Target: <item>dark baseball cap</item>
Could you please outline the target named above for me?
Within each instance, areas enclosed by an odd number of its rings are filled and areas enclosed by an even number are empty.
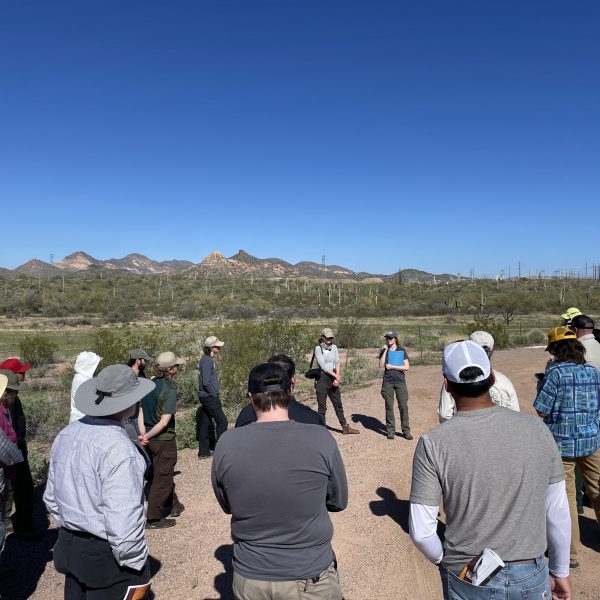
[[[593,320],[591,317],[582,314],[577,316],[573,318],[571,322],[571,326],[580,329],[593,329],[595,325]]]
[[[291,390],[291,385],[290,380],[285,370],[277,364],[273,363],[261,363],[253,368],[250,373],[248,381],[248,392],[252,394],[284,390]]]

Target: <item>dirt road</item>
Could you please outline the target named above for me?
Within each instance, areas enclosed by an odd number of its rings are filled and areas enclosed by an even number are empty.
[[[346,412],[362,431],[358,436],[343,436],[334,432],[344,458],[350,484],[350,505],[346,511],[332,515],[335,527],[334,546],[339,560],[346,600],[430,600],[442,598],[437,570],[415,550],[409,539],[407,522],[412,457],[419,435],[437,425],[436,405],[441,381],[439,366],[414,367],[408,376],[410,416],[414,441],[409,442],[401,438],[391,441],[386,439],[383,425],[384,411],[378,383],[366,389],[344,394]],[[198,461],[194,451],[181,452],[178,467],[181,472],[176,478],[179,497],[185,504],[186,510],[172,529],[148,532],[148,539],[153,559],[154,587],[156,598],[173,600],[196,599],[222,600],[231,598],[231,543],[228,517],[221,512],[213,496],[210,484],[210,461]],[[535,392],[534,372],[542,370],[547,357],[541,349],[517,349],[494,354],[494,367],[512,379],[523,409],[532,412],[531,405]],[[600,598],[600,579],[597,574],[600,555],[600,534],[591,510],[587,507],[581,522],[583,542],[580,555],[581,568],[573,572],[574,598],[591,600]],[[33,575],[21,565],[19,577],[38,576],[37,588],[31,597],[41,600],[59,600],[62,596],[62,578],[53,570],[48,546],[44,571]],[[334,423],[333,411],[329,411],[330,423]]]

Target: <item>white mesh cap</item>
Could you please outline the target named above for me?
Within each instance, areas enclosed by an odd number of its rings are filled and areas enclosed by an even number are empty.
[[[484,349],[476,343],[470,340],[450,344],[444,348],[442,359],[442,370],[445,377],[450,381],[457,383],[473,383],[487,379],[490,375],[491,369],[489,359]],[[468,367],[477,367],[481,369],[483,374],[474,379],[467,381],[461,379],[459,375],[461,371]]]

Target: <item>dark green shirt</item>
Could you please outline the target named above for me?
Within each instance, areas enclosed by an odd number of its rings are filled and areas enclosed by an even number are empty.
[[[153,437],[154,440],[171,440],[175,438],[175,417],[177,396],[175,387],[171,381],[164,379],[155,379],[156,388],[142,399],[142,406],[144,418],[144,422],[147,432],[156,425],[164,414],[171,414],[172,416],[166,428],[159,434]]]

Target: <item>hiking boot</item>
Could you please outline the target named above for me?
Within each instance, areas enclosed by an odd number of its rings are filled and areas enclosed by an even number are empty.
[[[359,430],[352,428],[350,425],[346,424],[348,425],[344,425],[342,430],[342,434],[358,434],[360,433]]]
[[[211,450],[210,449],[208,454],[198,454],[198,459],[201,460],[211,458],[213,457],[214,451]]]
[[[147,521],[145,527],[147,529],[157,529],[168,528],[172,527],[176,525],[176,521],[173,519],[169,519],[163,518],[158,520]]]
[[[405,432],[407,433],[403,433],[403,436],[406,440],[410,440],[409,441],[414,439],[410,432]]]
[[[570,559],[569,566],[570,569],[574,569],[579,567],[579,561],[575,559]]]
[[[184,510],[185,510],[185,507],[181,502],[171,508],[170,515],[172,517],[179,517]]]
[[[388,433],[387,435],[387,439],[390,440],[394,440],[395,438],[395,434],[393,433]]]

